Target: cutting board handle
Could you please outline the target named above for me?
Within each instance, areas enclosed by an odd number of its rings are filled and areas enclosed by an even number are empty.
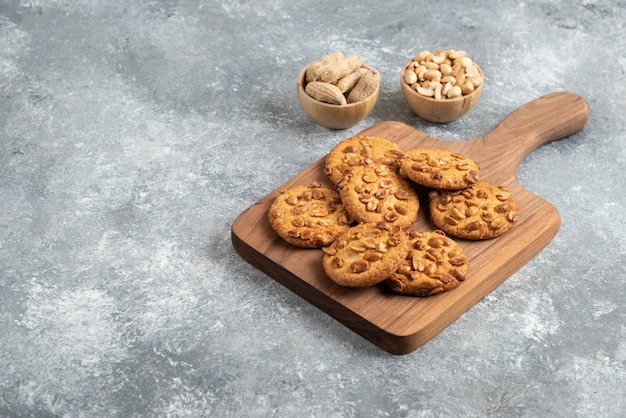
[[[508,173],[515,177],[519,164],[531,151],[544,144],[572,135],[584,127],[589,117],[589,108],[585,100],[579,95],[569,92],[556,92],[538,98],[522,106],[508,115],[493,131],[477,140],[484,147],[489,150],[489,154],[500,159],[506,158],[509,162]],[[494,170],[503,168],[494,166]]]

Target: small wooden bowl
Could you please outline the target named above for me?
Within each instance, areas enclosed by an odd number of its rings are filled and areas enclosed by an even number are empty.
[[[306,66],[299,74],[296,81],[297,92],[300,103],[306,114],[317,123],[325,127],[338,130],[352,127],[366,117],[374,107],[378,97],[379,91],[379,87],[376,88],[375,92],[362,101],[345,105],[335,105],[321,102],[313,98],[306,94],[304,89],[305,83]],[[365,65],[361,66],[372,70],[372,68]]]
[[[477,66],[479,72],[483,78],[483,82],[470,94],[451,99],[435,100],[434,98],[424,96],[418,93],[407,84],[404,80],[404,74],[406,70],[411,64],[413,60],[409,60],[403,68],[400,77],[401,91],[406,102],[415,114],[424,119],[431,122],[440,123],[450,122],[459,118],[469,111],[475,105],[479,98],[484,84],[484,76],[481,69]]]

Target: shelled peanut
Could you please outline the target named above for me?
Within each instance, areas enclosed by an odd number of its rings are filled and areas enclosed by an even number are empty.
[[[421,95],[438,100],[452,99],[470,94],[483,83],[483,76],[478,67],[468,56],[466,51],[448,50],[438,50],[431,52],[426,50],[419,52],[405,70],[403,77],[405,82]]]
[[[378,88],[380,81],[380,76],[378,72],[363,65],[362,57],[357,55],[345,56],[340,52],[333,52],[315,61],[308,66],[305,72],[305,90],[306,94],[318,101],[336,105],[344,105],[360,101],[368,97]]]

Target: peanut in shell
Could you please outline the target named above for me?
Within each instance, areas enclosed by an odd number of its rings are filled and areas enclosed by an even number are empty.
[[[329,83],[317,81],[312,81],[307,84],[305,88],[305,93],[316,100],[327,103],[337,105],[343,105],[347,104],[346,98],[338,87]]]

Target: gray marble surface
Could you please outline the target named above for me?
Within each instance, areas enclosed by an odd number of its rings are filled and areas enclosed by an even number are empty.
[[[436,417],[619,417],[626,413],[626,145],[626,3],[608,0],[450,1],[228,1],[8,0],[0,2],[0,416],[19,417],[166,417]],[[321,157],[339,141],[383,120],[399,120],[440,139],[461,140],[487,134],[515,108],[553,91],[572,91],[586,98],[591,116],[583,131],[535,150],[518,170],[521,184],[557,206],[563,222],[555,239],[519,271],[420,349],[403,356],[388,355],[242,260],[230,243],[231,222],[245,209]],[[336,132],[314,124],[300,109],[295,92],[295,76],[305,63],[334,50],[360,55],[382,74],[380,99],[369,117],[352,128]],[[428,124],[410,113],[399,92],[398,73],[403,63],[420,49],[466,49],[485,71],[486,85],[479,104],[462,119],[445,125]]]

